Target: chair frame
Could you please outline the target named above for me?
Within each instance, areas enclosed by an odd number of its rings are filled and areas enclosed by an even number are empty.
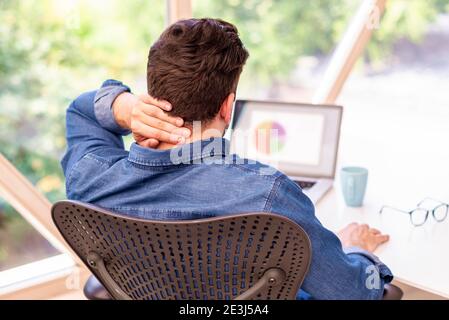
[[[255,217],[268,217],[277,220],[291,228],[295,228],[297,232],[303,236],[305,250],[304,251],[304,264],[301,274],[295,275],[293,279],[295,293],[290,295],[289,299],[293,299],[300,287],[308,271],[311,260],[311,247],[310,240],[305,232],[301,227],[291,220],[281,215],[268,213],[250,213],[233,215],[229,215],[193,220],[150,220],[131,217],[111,212],[93,205],[71,200],[64,200],[54,204],[52,208],[52,217],[54,222],[64,239],[81,259],[114,299],[127,300],[131,300],[131,298],[111,276],[106,267],[105,262],[100,252],[93,250],[89,251],[87,255],[77,249],[66,234],[57,215],[60,207],[74,206],[83,208],[115,218],[141,224],[156,223],[167,225],[188,225],[195,227],[200,223],[204,224],[221,222],[232,219],[239,219]],[[260,294],[269,288],[273,288],[278,287],[285,283],[288,276],[282,268],[270,266],[264,270],[262,275],[255,279],[251,286],[239,295],[233,297],[233,299],[240,300],[257,299]]]

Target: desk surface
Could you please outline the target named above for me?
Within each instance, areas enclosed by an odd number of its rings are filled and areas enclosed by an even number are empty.
[[[316,206],[316,215],[325,227],[335,232],[352,222],[366,223],[390,235],[390,241],[377,249],[375,253],[391,268],[396,280],[420,289],[449,298],[449,218],[443,222],[437,223],[430,217],[426,224],[420,227],[415,227],[410,224],[408,214],[393,212],[384,212],[381,216],[378,212],[381,205],[368,199],[362,208],[346,208],[338,186],[328,192]]]
[[[404,209],[413,209],[419,201],[428,196],[444,201],[449,202],[449,149],[446,147],[449,135],[449,128],[447,121],[449,114],[446,102],[440,106],[434,101],[419,101],[413,106],[402,106],[391,103],[385,105],[379,104],[368,94],[360,101],[341,102],[345,105],[339,155],[338,168],[345,165],[360,165],[369,168],[368,186],[364,206],[358,209],[346,207],[342,198],[337,173],[337,180],[334,187],[316,206],[316,214],[325,227],[335,232],[351,222],[367,223],[390,235],[390,241],[382,246],[375,252],[392,270],[397,280],[426,291],[449,298],[449,218],[438,224],[430,217],[424,226],[413,228],[406,214],[388,211],[379,216],[378,211],[382,205],[390,205]],[[393,95],[390,101],[395,101]]]

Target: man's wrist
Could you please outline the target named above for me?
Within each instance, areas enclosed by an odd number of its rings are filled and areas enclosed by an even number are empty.
[[[131,114],[136,97],[132,93],[128,92],[123,92],[116,97],[112,105],[112,109],[115,120],[119,126],[125,129],[129,130],[131,125]]]
[[[101,87],[95,94],[94,105],[95,116],[98,122],[103,128],[112,132],[116,134],[124,135],[128,135],[131,131],[125,127],[120,126],[117,122],[112,109],[112,105],[115,100],[118,96],[124,92],[130,92],[130,88],[123,84],[119,81],[113,80],[106,80]]]

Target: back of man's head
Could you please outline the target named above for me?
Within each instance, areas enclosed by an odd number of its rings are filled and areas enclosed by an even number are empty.
[[[235,93],[239,77],[243,67],[248,57],[248,53],[238,36],[237,28],[233,25],[224,21],[216,19],[190,19],[179,21],[168,27],[150,49],[147,70],[147,79],[148,93],[155,98],[169,101],[173,107],[171,115],[182,117],[186,122],[197,121],[207,121],[213,119],[218,113],[223,102],[231,93]]]

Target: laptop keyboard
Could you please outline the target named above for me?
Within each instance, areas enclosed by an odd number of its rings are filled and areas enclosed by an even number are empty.
[[[301,189],[309,189],[315,185],[317,183],[314,181],[295,181],[297,180],[293,181],[301,187]]]

